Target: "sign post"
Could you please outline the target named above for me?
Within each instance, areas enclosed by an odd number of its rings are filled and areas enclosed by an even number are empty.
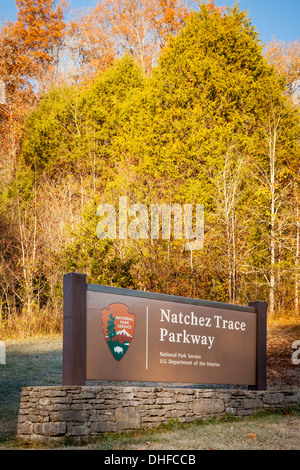
[[[156,382],[247,385],[252,389],[266,389],[266,302],[250,302],[248,306],[241,306],[148,292],[90,284],[86,284],[85,274],[69,273],[64,276],[64,326],[63,385],[83,385],[86,380],[106,380]]]
[[[86,275],[75,273],[69,273],[64,275],[63,282],[63,375],[62,385],[84,385],[86,380],[86,315],[87,309],[86,292]]]
[[[257,390],[266,390],[267,386],[266,379],[267,353],[267,302],[263,301],[255,301],[247,303],[251,306],[255,308],[257,316],[257,351],[256,355],[257,359],[256,374],[256,385],[253,387],[248,387]]]

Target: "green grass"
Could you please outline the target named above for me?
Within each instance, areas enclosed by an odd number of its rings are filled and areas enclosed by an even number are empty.
[[[221,420],[198,421],[188,424],[183,424],[173,420],[167,425],[161,425],[157,429],[115,434],[110,433],[92,439],[83,447],[76,445],[71,439],[67,439],[63,447],[68,449],[117,450],[125,449],[168,450],[174,449],[178,450],[217,449],[295,449],[300,450],[300,415],[299,410],[295,409],[286,414],[279,412],[261,413],[253,417],[241,418],[232,418],[228,416]],[[7,365],[0,365],[0,449],[38,448],[43,447],[35,444],[26,445],[16,440],[16,431],[20,397],[22,386],[42,386],[61,385],[62,377],[62,336],[52,336],[35,338],[19,341],[6,340],[7,356]]]

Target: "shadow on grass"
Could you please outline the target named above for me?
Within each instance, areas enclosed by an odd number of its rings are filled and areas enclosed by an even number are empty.
[[[22,387],[31,386],[48,386],[61,385],[62,381],[62,338],[58,336],[19,341],[6,341],[6,365],[0,365],[0,442],[12,437],[16,432],[20,398]]]

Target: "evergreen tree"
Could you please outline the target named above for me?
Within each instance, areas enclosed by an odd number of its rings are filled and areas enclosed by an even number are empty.
[[[115,326],[115,320],[112,314],[110,313],[108,321],[106,334],[110,339],[110,340],[116,335]]]
[[[299,122],[284,96],[284,84],[263,57],[258,35],[246,15],[236,6],[224,12],[212,10],[203,3],[198,13],[193,13],[185,26],[162,53],[158,66],[139,97],[140,104],[126,127],[131,129],[126,147],[134,160],[134,178],[139,184],[138,192],[148,201],[158,198],[163,201],[205,203],[206,238],[203,253],[194,252],[196,272],[203,280],[208,271],[210,280],[206,285],[202,281],[202,296],[233,302],[243,302],[253,296],[251,285],[253,272],[264,287],[260,289],[261,298],[267,298],[274,280],[274,224],[275,210],[270,200],[278,197],[283,180],[278,181],[278,195],[272,194],[272,188],[263,188],[260,179],[261,173],[270,172],[270,125],[280,116],[280,132],[276,144],[276,172],[280,174],[285,155],[296,152],[299,132]],[[216,290],[216,280],[221,281],[222,288]],[[189,274],[195,277],[195,270]]]

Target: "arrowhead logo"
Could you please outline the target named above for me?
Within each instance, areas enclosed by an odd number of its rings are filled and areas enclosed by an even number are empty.
[[[110,349],[113,356],[116,360],[120,361],[127,351],[134,335],[135,323],[135,315],[128,312],[128,305],[120,303],[109,304],[109,307],[102,310],[102,323],[105,341]]]

